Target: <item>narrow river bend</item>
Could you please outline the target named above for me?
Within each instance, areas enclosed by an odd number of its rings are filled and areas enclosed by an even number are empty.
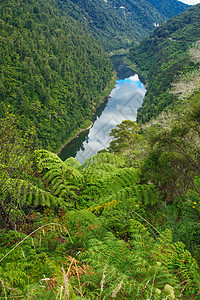
[[[123,57],[116,56],[118,57],[113,57],[112,61],[115,67],[118,79],[114,88],[105,103],[97,111],[93,127],[89,130],[82,133],[63,148],[59,156],[63,160],[71,156],[76,158],[80,163],[84,163],[89,158],[101,150],[108,147],[111,140],[109,134],[112,128],[115,128],[117,124],[121,123],[124,120],[130,120],[135,121],[138,109],[142,104],[145,94],[145,87],[139,79],[138,75],[133,72],[123,60]]]

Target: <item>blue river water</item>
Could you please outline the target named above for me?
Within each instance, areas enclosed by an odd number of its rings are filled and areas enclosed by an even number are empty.
[[[139,76],[132,71],[127,65],[127,64],[122,61],[118,66],[117,75],[119,79],[117,81],[115,87],[111,92],[108,99],[102,108],[103,111],[97,112],[96,119],[91,129],[87,131],[82,133],[64,148],[61,152],[59,156],[64,160],[69,157],[72,156],[82,163],[83,163],[89,158],[94,155],[99,151],[103,149],[108,147],[111,140],[110,133],[111,129],[115,128],[117,124],[121,123],[124,120],[129,120],[136,121],[137,111],[141,106],[146,92],[144,84],[139,80]]]

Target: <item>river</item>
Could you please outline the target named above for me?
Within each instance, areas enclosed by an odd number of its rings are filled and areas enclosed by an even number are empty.
[[[80,163],[84,163],[89,158],[101,150],[108,147],[111,140],[109,134],[112,128],[115,128],[117,124],[121,123],[124,120],[130,120],[135,121],[138,109],[142,104],[145,94],[145,86],[140,80],[138,74],[135,74],[133,70],[131,70],[121,56],[116,56],[111,58],[116,70],[118,79],[114,88],[111,92],[108,98],[97,111],[94,119],[94,123],[91,129],[83,132],[63,148],[59,155],[62,161],[71,156],[76,158]]]

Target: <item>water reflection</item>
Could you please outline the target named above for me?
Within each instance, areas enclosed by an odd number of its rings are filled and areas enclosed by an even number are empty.
[[[82,133],[62,150],[60,157],[64,160],[68,157],[72,156],[79,160],[82,164],[90,157],[94,155],[99,151],[103,149],[108,147],[111,140],[109,134],[112,128],[116,127],[116,125],[127,119],[134,121],[136,120],[137,111],[139,107],[141,107],[144,98],[145,92],[145,87],[139,79],[138,75],[133,73],[133,71],[128,68],[126,64],[122,63],[124,64],[118,65],[118,77],[119,79],[114,89],[113,89],[107,102],[103,104],[104,106],[97,112],[96,116],[96,120],[92,128],[88,131]]]
[[[76,158],[82,163],[90,157],[96,154],[98,151],[108,147],[111,140],[109,134],[112,128],[116,127],[116,125],[127,119],[134,121],[136,120],[137,110],[142,104],[143,99],[145,94],[145,88],[139,80],[138,75],[135,75],[125,79],[117,81],[116,87],[112,90],[108,104],[104,110],[100,118],[98,118],[91,129],[89,133],[88,138],[83,144],[83,148],[76,154]]]

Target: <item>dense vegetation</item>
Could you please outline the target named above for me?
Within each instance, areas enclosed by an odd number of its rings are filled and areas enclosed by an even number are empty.
[[[129,57],[137,66],[147,80],[148,87],[144,102],[141,109],[138,114],[138,122],[145,122],[158,115],[167,106],[172,103],[175,103],[177,98],[173,94],[169,93],[170,84],[172,84],[179,77],[188,72],[198,68],[198,65],[192,60],[188,54],[188,49],[199,39],[200,33],[200,28],[199,24],[200,16],[200,5],[197,5],[190,8],[186,11],[178,16],[173,18],[155,30],[149,38],[143,41],[139,47],[130,50]]]
[[[58,1],[63,10],[68,12],[72,16],[78,20],[88,28],[93,35],[97,38],[106,51],[117,49],[124,47],[129,47],[133,44],[138,44],[138,42],[149,35],[155,27],[154,23],[161,23],[170,17],[178,14],[185,10],[188,6],[176,0],[170,0],[164,8],[163,7],[149,1],[143,0],[138,1],[132,0],[86,0],[73,0],[69,1],[65,0],[66,1]]]
[[[1,2],[0,9],[0,88],[0,113],[2,117],[8,109],[20,116],[20,128],[24,130],[29,127],[36,127],[38,144],[44,148],[56,150],[69,136],[75,130],[87,119],[91,118],[97,106],[101,103],[104,91],[111,80],[113,75],[113,67],[103,51],[94,38],[81,28],[79,24],[58,7],[57,2],[44,0],[38,2],[34,0],[28,1],[18,0],[20,1],[7,1]]]
[[[0,296],[5,298],[40,299],[110,299],[197,299],[200,295],[200,238],[200,177],[199,142],[200,86],[188,97],[183,97],[181,104],[170,108],[152,123],[142,127],[131,121],[124,121],[111,131],[113,139],[108,149],[89,159],[82,165],[72,157],[63,162],[57,155],[46,150],[34,150],[35,140],[35,131],[29,131],[22,137],[19,131],[16,116],[9,114],[1,120],[0,135],[0,249]],[[199,58],[199,49],[196,45],[196,50]]]
[[[45,150],[33,150],[33,133],[29,132],[23,139],[17,134],[14,115],[9,115],[3,120],[0,133],[1,157],[0,190],[1,195],[0,264],[0,295],[5,298],[30,299],[82,299],[107,299],[111,298],[124,299],[188,299],[198,297],[200,277],[198,264],[199,258],[199,178],[196,179],[196,189],[187,192],[191,176],[199,175],[199,167],[195,168],[193,163],[195,153],[187,142],[191,134],[199,135],[196,113],[198,109],[196,105],[184,116],[185,124],[183,132],[182,123],[171,124],[170,129],[151,130],[142,139],[138,133],[139,127],[135,122],[126,121],[111,133],[117,142],[109,149],[111,153],[104,152],[92,157],[82,165],[73,158],[62,161],[54,154]],[[185,153],[177,152],[178,146],[183,140],[185,144]],[[177,172],[171,172],[170,165],[166,160],[173,163]],[[191,132],[187,121],[192,120],[193,124]],[[122,147],[118,147],[121,138],[123,138]],[[187,172],[182,174],[182,164]],[[176,149],[169,153],[169,147]],[[171,137],[166,142],[166,134]],[[138,144],[137,154],[134,144]]]
[[[105,95],[108,94],[114,80],[113,75],[113,68],[105,53],[95,40],[96,37],[106,49],[114,49],[129,45],[133,42],[137,42],[155,28],[153,22],[161,22],[166,19],[145,1],[141,3],[130,1],[125,2],[83,1],[52,1],[43,0],[38,3],[36,0],[3,1],[0,6],[0,65],[1,69],[0,76],[0,114],[1,118],[8,111],[20,116],[19,128],[25,132],[26,128],[36,127],[37,136],[36,143],[46,149],[56,150],[81,126],[91,120],[93,114]],[[125,10],[119,7],[126,5]],[[95,38],[87,32],[89,31],[93,34]]]
[[[109,148],[90,158],[82,166],[74,157],[63,161],[54,153],[38,148],[38,136],[46,147],[55,148],[62,134],[60,124],[68,125],[69,131],[92,113],[96,106],[99,96],[112,75],[112,68],[100,47],[94,42],[93,38],[78,27],[77,22],[61,13],[55,2],[48,1],[39,3],[34,0],[24,1],[19,0],[2,3],[1,17],[1,88],[0,151],[0,298],[5,299],[111,299],[171,300],[176,299],[198,299],[200,295],[200,154],[199,146],[200,134],[200,74],[199,70],[200,54],[198,39],[199,5],[159,28],[153,34],[153,40],[157,40],[157,47],[152,43],[157,52],[156,57],[148,47],[152,38],[142,43],[152,61],[146,59],[143,52],[140,57],[133,49],[140,69],[144,61],[144,74],[148,81],[148,88],[163,105],[146,108],[148,113],[144,120],[160,113],[170,96],[177,100],[153,122],[142,126],[132,121],[124,121],[111,131],[112,141]],[[174,88],[181,98],[167,92],[175,76],[177,80]],[[159,69],[159,59],[164,73]],[[159,72],[152,72],[154,65]],[[39,121],[40,127],[33,128]],[[47,27],[54,20],[53,27]],[[23,13],[27,18],[19,18]],[[160,53],[165,50],[166,56]]]
[[[169,18],[171,18],[174,16],[179,14],[185,10],[188,9],[189,6],[186,4],[179,1],[173,0],[159,0],[161,1],[153,0],[146,0],[153,6],[161,13],[165,16]]]
[[[132,43],[137,43],[143,39],[141,38],[147,37],[150,32],[155,28],[153,24],[163,22],[167,19],[161,14],[145,0],[139,1],[135,1],[131,0],[127,1],[123,1],[117,0],[118,1],[88,0],[90,1],[82,0],[79,1],[75,0],[71,0],[71,2],[77,5],[77,9],[79,13],[76,18],[83,20],[84,18],[90,31],[100,42],[106,51],[110,51],[114,49],[125,48],[130,47]],[[69,10],[68,7],[62,8]]]

